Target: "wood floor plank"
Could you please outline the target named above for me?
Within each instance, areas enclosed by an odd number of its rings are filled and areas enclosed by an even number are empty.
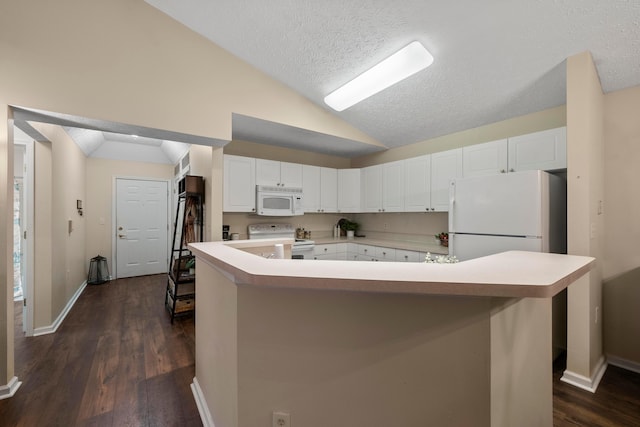
[[[90,375],[86,383],[80,406],[81,409],[78,415],[78,421],[88,420],[98,415],[111,412],[114,408],[116,395],[118,366],[121,362],[120,355],[120,332],[107,330],[99,339],[97,344]]]
[[[157,275],[113,281],[103,285],[87,287],[55,334],[26,338],[21,332],[21,306],[16,305],[15,328],[16,374],[23,383],[14,397],[0,401],[0,427],[78,426],[153,427],[161,425],[202,425],[189,385],[194,377],[194,318],[177,319],[172,325],[163,303],[167,276]],[[172,377],[172,387],[157,392],[156,387],[163,387],[168,383],[157,378]],[[144,350],[147,344],[151,348],[148,368]],[[158,395],[171,405],[163,407]],[[173,373],[177,366],[182,369],[179,375]],[[149,403],[149,394],[153,395],[153,408]]]

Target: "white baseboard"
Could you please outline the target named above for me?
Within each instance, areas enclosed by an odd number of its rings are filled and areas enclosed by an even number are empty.
[[[86,287],[87,283],[85,280],[82,284],[74,294],[65,307],[56,319],[51,325],[37,328],[35,328],[33,332],[33,336],[37,336],[55,333],[64,320],[71,309],[79,297]]]
[[[607,363],[633,372],[640,373],[640,364],[636,362],[631,361],[621,358],[615,356],[607,355]]]
[[[603,355],[601,356],[591,378],[586,377],[568,370],[565,370],[560,380],[564,382],[593,393],[595,393],[608,365]]]
[[[12,397],[23,382],[18,381],[18,379],[15,375],[6,385],[0,386],[0,400]]]
[[[206,400],[203,394],[196,377],[194,377],[191,386],[192,392],[204,427],[215,427],[211,414],[206,403]]]

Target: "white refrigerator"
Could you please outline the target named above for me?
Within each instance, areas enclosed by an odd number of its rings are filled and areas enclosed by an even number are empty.
[[[566,253],[566,183],[562,178],[542,171],[536,170],[458,179],[451,181],[449,215],[449,254],[454,255],[461,261],[511,250],[519,250],[541,252]]]

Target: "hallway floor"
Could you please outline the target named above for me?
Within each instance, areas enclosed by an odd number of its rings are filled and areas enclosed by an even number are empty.
[[[172,326],[167,310],[163,307],[166,275],[157,275],[111,281],[107,284],[88,286],[56,333],[37,337],[25,338],[22,332],[21,306],[16,303],[16,339],[15,344],[16,374],[23,383],[14,397],[0,401],[0,425],[5,426],[198,426],[202,425],[190,387],[195,371],[195,330],[193,316],[176,319]]]

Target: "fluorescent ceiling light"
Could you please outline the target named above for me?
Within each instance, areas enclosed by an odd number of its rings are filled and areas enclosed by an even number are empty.
[[[434,58],[418,41],[414,41],[402,49],[363,73],[328,95],[324,99],[325,103],[335,110],[342,111],[367,98],[424,69],[433,63]]]

